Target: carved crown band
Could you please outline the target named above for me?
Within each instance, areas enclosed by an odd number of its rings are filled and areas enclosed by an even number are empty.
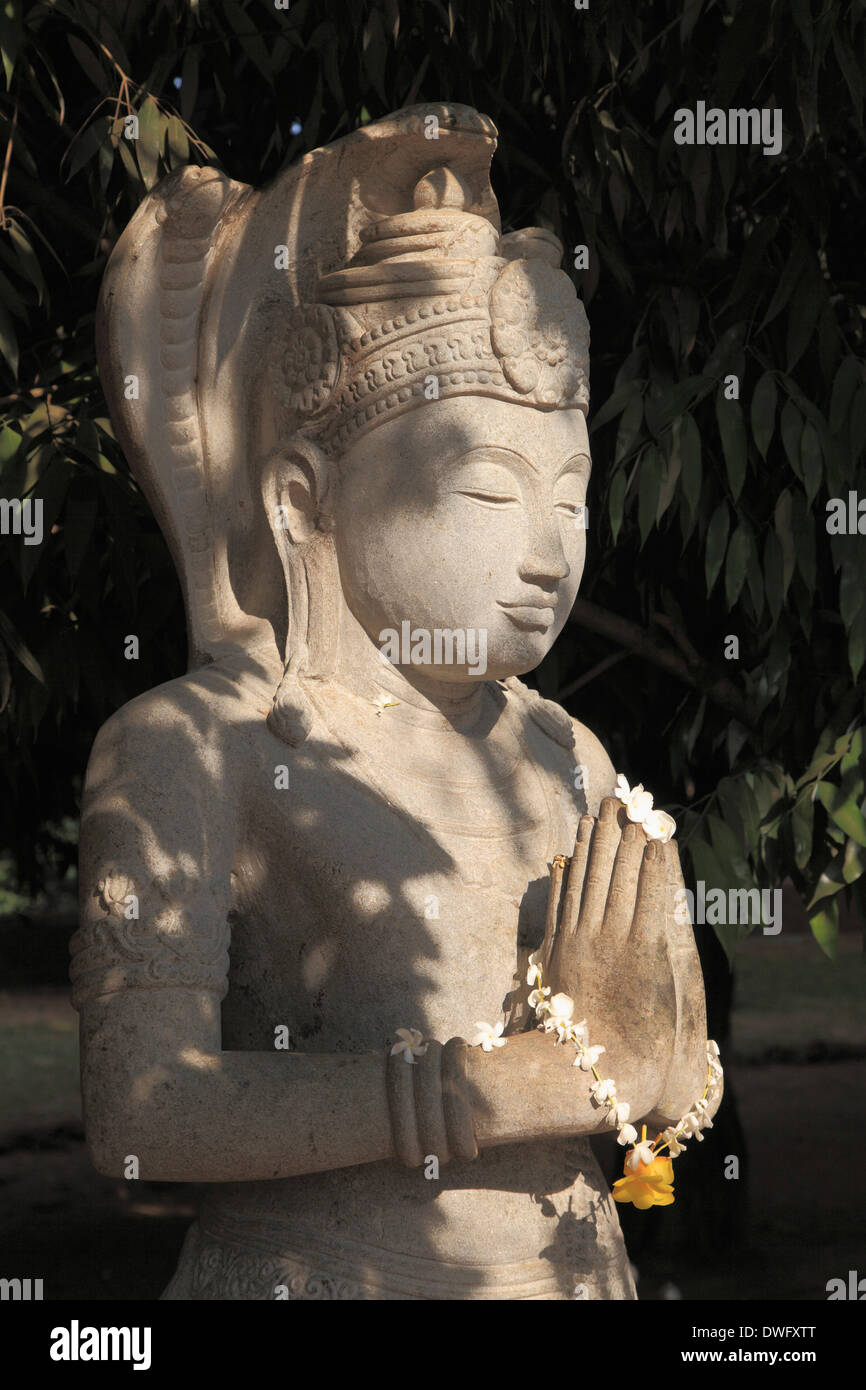
[[[283,348],[276,361],[274,387],[284,432],[299,429],[331,450],[343,450],[351,440],[381,421],[430,400],[468,394],[486,395],[544,409],[575,407],[588,410],[588,326],[585,313],[566,275],[538,261],[505,261],[486,293],[442,294],[408,301],[402,311],[359,334],[355,310],[344,306],[303,305],[290,313],[282,334]]]

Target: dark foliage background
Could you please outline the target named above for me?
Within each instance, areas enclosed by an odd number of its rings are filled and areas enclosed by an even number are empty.
[[[287,10],[270,0],[8,0],[0,15],[0,118],[6,144],[0,177],[0,496],[43,498],[47,536],[39,547],[0,537],[0,841],[26,888],[39,889],[71,864],[82,775],[95,730],[125,700],[185,668],[180,594],[163,541],[113,439],[95,368],[92,315],[107,255],[142,196],[165,172],[187,161],[214,164],[258,186],[305,152],[407,103],[454,99],[485,110],[501,130],[493,178],[506,227],[545,222],[571,247],[589,246],[589,271],[573,271],[593,325],[593,477],[588,568],[573,620],[537,676],[539,686],[595,728],[631,780],[643,780],[675,815],[696,876],[715,886],[772,886],[789,876],[805,898],[816,939],[832,955],[842,897],[862,894],[866,864],[864,717],[866,610],[862,535],[828,535],[826,502],[861,486],[866,427],[863,152],[864,8],[857,0],[594,0],[581,12],[567,0],[295,0]],[[775,158],[754,147],[675,145],[674,110],[696,105],[782,108],[785,145]],[[140,661],[123,659],[125,634],[140,636]],[[127,114],[139,115],[139,141],[122,138]],[[739,660],[724,659],[727,636],[739,638]],[[739,399],[725,399],[726,375],[738,376]],[[744,927],[719,928],[729,952]]]

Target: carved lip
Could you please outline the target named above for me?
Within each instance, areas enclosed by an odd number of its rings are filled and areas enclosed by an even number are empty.
[[[518,627],[545,631],[554,623],[557,600],[546,596],[530,602],[514,602],[498,601],[508,616]]]

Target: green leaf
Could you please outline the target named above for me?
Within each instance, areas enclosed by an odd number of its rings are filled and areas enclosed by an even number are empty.
[[[807,906],[808,911],[819,902],[835,895],[845,887],[843,872],[843,857],[837,855],[822,872]]]
[[[689,531],[693,525],[699,504],[702,486],[701,440],[699,430],[691,414],[680,417],[678,436],[679,449],[682,459],[682,491],[689,515]]]
[[[604,404],[593,416],[590,433],[600,428],[618,415],[622,413],[628,403],[636,393],[640,394],[641,384],[636,381],[629,381],[615,389]]]
[[[759,332],[763,331],[787,305],[809,262],[809,252],[803,241],[798,239],[779,278],[775,291],[759,328]]]
[[[849,631],[849,646],[848,650],[849,662],[855,682],[859,679],[860,673],[866,661],[866,605],[858,614]]]
[[[681,453],[676,443],[679,422],[675,422],[668,451],[664,459],[661,483],[655,520],[656,525],[658,525],[674,497],[682,466],[682,460]]]
[[[860,726],[848,736],[847,746],[840,763],[840,771],[843,777],[860,766],[864,757],[864,745],[866,745],[866,727]]]
[[[707,589],[707,597],[711,594],[722,565],[726,549],[730,523],[728,503],[723,500],[716,509],[708,527],[705,554],[705,569]]]
[[[781,416],[781,435],[786,454],[791,467],[798,478],[802,478],[800,445],[803,429],[803,418],[794,402],[789,399],[783,408]]]
[[[866,871],[866,854],[860,846],[854,840],[849,838],[846,845],[842,869],[842,875],[846,885],[856,882]]]
[[[67,38],[70,48],[83,71],[100,93],[105,94],[109,85],[107,75],[98,59],[89,46],[75,36],[70,34]]]
[[[847,47],[843,39],[840,27],[834,29],[832,38],[834,53],[850,94],[857,125],[862,126],[864,87],[862,71],[862,54],[858,54]]]
[[[8,219],[7,225],[11,241],[15,248],[22,274],[27,278],[36,290],[40,307],[47,299],[47,290],[41,268],[38,259],[28,238],[17,222],[13,219]]]
[[[814,804],[811,795],[806,794],[795,805],[791,815],[791,824],[795,862],[802,871],[806,868],[812,852],[814,813]]]
[[[742,524],[733,533],[727,555],[725,578],[726,599],[729,610],[735,605],[746,580],[750,549],[752,545],[751,536]]]
[[[840,787],[826,781],[820,781],[817,785],[817,796],[832,818],[842,831],[859,845],[866,848],[866,821],[854,799],[846,794],[844,786]]]
[[[775,531],[768,530],[765,537],[764,552],[764,589],[767,602],[774,624],[778,622],[784,604],[785,588],[783,577],[784,560],[781,544]],[[791,570],[793,570],[793,554],[791,560]]]
[[[725,399],[724,394],[719,394],[716,399],[716,411],[732,500],[736,504],[742,490],[746,473],[747,451],[747,442],[741,407],[738,401]]]
[[[860,362],[853,356],[847,356],[843,360],[835,376],[832,389],[829,418],[829,426],[832,434],[838,434],[844,428],[848,415],[850,403],[861,380]]]
[[[766,459],[768,448],[774,432],[778,392],[774,374],[768,371],[761,376],[754,391],[751,404],[751,426],[755,443],[762,457]]]
[[[851,458],[851,464],[857,466],[866,447],[866,386],[861,386],[854,398],[850,412],[849,431]]]
[[[148,96],[139,113],[139,139],[137,143],[138,164],[146,189],[150,190],[156,181],[159,158],[163,148],[167,123],[161,114],[153,97]]]
[[[627,482],[625,471],[621,469],[615,473],[611,482],[609,500],[609,512],[612,535],[614,542],[617,540],[622,522]]]
[[[20,636],[6,615],[0,609],[0,634],[15,657],[41,684],[46,685],[45,678],[41,665]]]
[[[800,443],[800,453],[801,473],[808,501],[811,505],[821,485],[823,474],[823,464],[821,444],[817,431],[812,423],[807,421],[804,425]]]
[[[189,161],[189,140],[183,125],[177,116],[171,116],[168,121],[167,132],[167,144],[171,157],[171,163],[174,168]]]
[[[617,437],[615,460],[617,464],[630,457],[640,436],[642,427],[644,406],[642,396],[638,395],[631,398],[622,415]]]
[[[718,863],[727,874],[728,879],[744,884],[748,883],[751,878],[749,866],[744,854],[742,843],[730,825],[713,813],[707,816],[707,823]]]
[[[662,473],[661,458],[657,447],[652,443],[643,452],[640,464],[638,504],[638,517],[642,548],[654,523],[658,507]]]
[[[17,380],[19,359],[19,354],[17,336],[12,321],[3,304],[0,302],[0,352],[8,363],[13,375]]]
[[[793,545],[798,569],[810,596],[814,593],[816,582],[816,558],[815,519],[802,491],[798,487],[792,496],[792,511]]]
[[[786,488],[780,494],[773,517],[773,522],[783,558],[783,567],[781,567],[781,596],[786,596],[794,574],[794,523],[791,516],[791,490]]]
[[[824,908],[810,915],[809,920],[814,937],[823,951],[831,960],[835,959],[839,931],[838,918],[838,902],[833,898]]]
[[[819,316],[827,301],[827,296],[823,281],[817,273],[817,268],[813,266],[811,272],[807,272],[799,286],[796,298],[789,309],[786,348],[787,371],[791,372],[797,364],[810,341],[814,336]]]
[[[185,50],[181,71],[182,83],[180,93],[180,102],[182,118],[189,123],[195,110],[197,98],[199,81],[199,53],[195,45],[191,44]]]

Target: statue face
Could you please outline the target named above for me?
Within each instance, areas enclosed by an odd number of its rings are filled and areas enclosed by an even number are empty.
[[[585,559],[585,503],[590,467],[586,421],[579,408],[545,411],[495,399],[469,396],[431,402],[373,429],[343,456],[333,513],[341,582],[349,608],[378,648],[401,652],[396,664],[404,664],[407,639],[415,645],[411,665],[426,676],[446,681],[503,678],[528,672],[540,662],[561,631],[577,593]],[[460,645],[445,639],[436,649],[435,631],[464,633],[467,659],[459,662]],[[402,645],[395,649],[391,633],[400,635]]]

